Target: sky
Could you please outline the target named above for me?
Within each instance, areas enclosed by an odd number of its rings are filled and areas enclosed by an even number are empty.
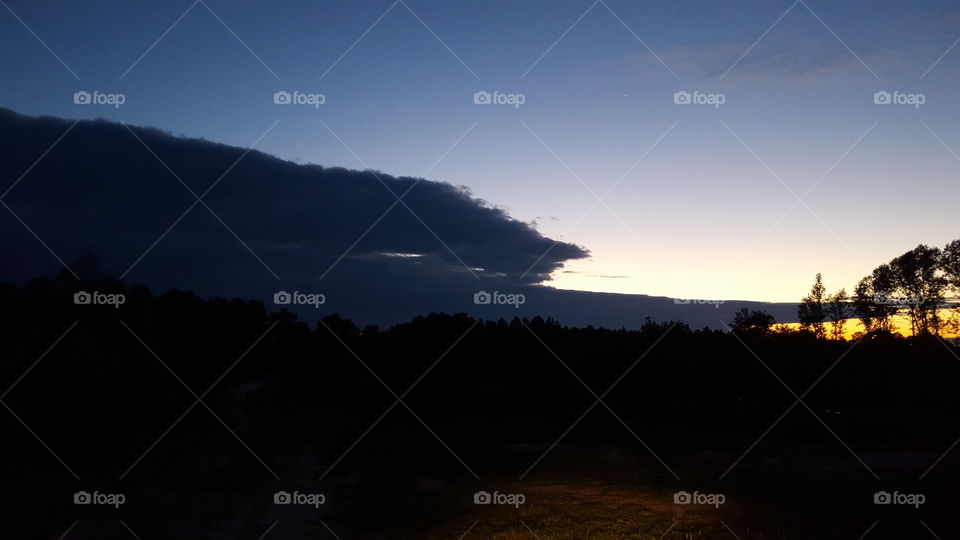
[[[559,288],[700,298],[795,301],[808,290],[815,273],[822,272],[828,288],[851,287],[872,268],[921,243],[940,246],[957,237],[956,203],[960,198],[960,106],[960,7],[939,1],[667,2],[587,1],[457,2],[436,0],[233,2],[219,0],[56,3],[46,0],[6,0],[0,10],[0,106],[25,114],[80,119],[104,118],[263,151],[293,161],[427,178],[456,184],[549,237],[587,248],[591,254],[556,271],[550,284]],[[76,92],[123,96],[123,104],[75,104]],[[316,103],[276,104],[279,91]]]

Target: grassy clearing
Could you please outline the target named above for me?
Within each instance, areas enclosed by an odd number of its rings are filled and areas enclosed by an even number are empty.
[[[735,538],[722,522],[736,516],[739,509],[729,507],[718,510],[712,507],[672,505],[672,493],[595,482],[575,483],[529,483],[503,486],[501,492],[524,493],[528,501],[520,507],[471,505],[455,518],[428,534],[423,538],[461,538],[485,538],[505,540],[554,539],[588,539],[687,540]],[[770,539],[787,538],[774,532],[750,531],[736,532],[741,539]]]

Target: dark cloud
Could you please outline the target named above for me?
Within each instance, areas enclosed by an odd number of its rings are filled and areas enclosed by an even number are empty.
[[[177,138],[154,129],[130,128],[102,121],[82,121],[39,162],[4,200],[61,257],[68,260],[87,245],[103,255],[118,273],[126,271],[196,200],[187,188],[199,195],[211,188],[204,201],[262,261],[263,265],[200,203],[128,274],[130,279],[176,283],[175,276],[189,277],[191,281],[214,280],[274,281],[271,270],[284,281],[316,279],[336,264],[326,278],[332,281],[405,279],[429,280],[442,289],[444,282],[495,278],[524,284],[544,281],[567,260],[588,256],[584,248],[547,239],[532,227],[476,199],[465,190],[446,183],[373,172],[293,164],[265,154],[194,139]],[[5,110],[0,115],[0,142],[5,150],[0,160],[0,169],[9,186],[67,130],[71,122],[50,118],[28,118]],[[2,234],[16,245],[34,241],[25,230],[6,228]],[[35,258],[27,257],[17,265],[22,273],[36,272]],[[402,204],[394,197],[406,193]]]
[[[565,261],[588,256],[584,248],[546,238],[530,226],[474,198],[462,188],[445,183],[376,173],[290,163],[262,153],[199,140],[181,138],[153,129],[128,127],[103,121],[81,121],[64,136],[72,122],[60,119],[27,117],[0,109],[0,173],[6,193],[2,200],[28,227],[0,208],[0,249],[5,254],[0,280],[21,282],[58,269],[54,253],[68,263],[89,248],[100,255],[109,271],[160,292],[174,287],[212,296],[261,298],[270,306],[275,291],[323,292],[327,302],[319,309],[304,307],[296,310],[310,320],[334,311],[361,323],[389,324],[434,311],[465,312],[484,318],[544,315],[575,325],[636,326],[647,316],[660,320],[682,318],[694,324],[716,326],[740,304],[722,306],[676,305],[671,299],[557,290],[543,285],[551,272],[561,270]],[[522,305],[476,305],[473,295],[480,291],[525,295]],[[191,194],[204,195],[211,212]],[[775,312],[780,318],[789,311],[784,304]],[[393,197],[407,192],[403,206]]]

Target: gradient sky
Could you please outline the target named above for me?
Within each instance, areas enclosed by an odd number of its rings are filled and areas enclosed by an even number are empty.
[[[557,287],[686,297],[794,301],[806,292],[816,272],[822,272],[828,288],[851,287],[875,266],[921,243],[941,246],[958,235],[957,206],[960,197],[960,46],[960,8],[938,1],[627,2],[622,0],[452,2],[448,0],[267,1],[96,1],[79,3],[9,0],[0,9],[0,105],[25,114],[111,119],[239,146],[251,146],[290,160],[431,178],[462,186],[550,236],[587,247],[593,258],[572,263],[552,282]],[[272,103],[276,90],[323,93],[327,101],[318,108]],[[125,94],[122,107],[73,104],[77,90]],[[477,90],[524,94],[523,106],[473,104]],[[674,104],[676,91],[724,94],[722,107]],[[924,94],[922,106],[873,104],[876,91]]]

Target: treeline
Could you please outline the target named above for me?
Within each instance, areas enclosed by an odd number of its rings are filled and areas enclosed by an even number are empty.
[[[953,240],[942,249],[921,245],[879,266],[859,281],[851,295],[843,288],[832,294],[828,294],[819,272],[809,294],[803,298],[797,310],[801,328],[819,337],[843,338],[847,319],[859,319],[867,333],[894,331],[894,317],[903,316],[909,321],[912,335],[930,334],[941,335],[945,330],[960,331],[960,306],[948,311],[951,315],[944,316],[945,310],[954,305],[960,293],[960,240]]]
[[[481,322],[463,314],[429,314],[389,328],[361,327],[334,314],[308,324],[289,311],[272,312],[260,301],[201,297],[175,289],[158,296],[108,277],[79,283],[69,275],[0,287],[0,329],[6,347],[0,377],[14,387],[3,400],[30,424],[42,426],[44,440],[78,467],[106,467],[119,476],[195,399],[184,383],[256,450],[266,455],[286,455],[301,446],[331,462],[391,405],[397,408],[373,434],[407,439],[408,431],[422,434],[423,426],[395,403],[398,396],[448,443],[462,449],[520,441],[552,442],[600,397],[635,432],[663,437],[664,445],[699,437],[705,445],[764,429],[794,401],[785,384],[798,393],[817,385],[804,400],[846,438],[903,437],[960,414],[958,347],[927,334],[908,338],[877,330],[856,345],[818,338],[811,332],[782,332],[763,312],[741,312],[728,330],[694,329],[680,322],[639,321],[635,329],[575,328],[541,317]],[[196,459],[197,466],[227,450],[248,466],[234,439],[199,406],[163,440],[162,448],[134,470],[162,475],[170,451],[210,453]],[[572,441],[596,442],[629,435],[612,415],[598,413],[568,435]],[[822,426],[801,415],[784,421],[775,436],[820,437]],[[126,295],[122,306],[75,304],[77,289]],[[26,459],[48,460],[25,431],[9,448]],[[81,440],[97,440],[99,445],[76,448]],[[11,417],[8,428],[23,431]]]

